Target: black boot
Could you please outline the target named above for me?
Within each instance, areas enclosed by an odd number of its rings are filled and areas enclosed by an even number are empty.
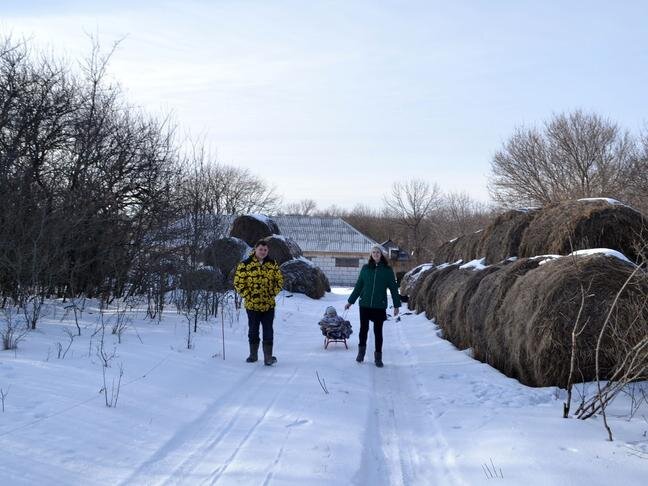
[[[277,358],[273,356],[272,355],[273,343],[271,342],[263,342],[264,363],[266,366],[270,366],[276,363],[277,362]]]
[[[250,353],[247,359],[246,358],[246,362],[251,363],[258,361],[258,355],[259,343],[258,341],[256,342],[251,342],[249,343]]]
[[[382,356],[382,352],[376,352],[374,353],[375,357],[375,363],[376,367],[383,367]]]
[[[363,362],[366,350],[366,345],[364,346],[359,346],[358,349],[358,353],[356,359],[356,361],[360,363]]]

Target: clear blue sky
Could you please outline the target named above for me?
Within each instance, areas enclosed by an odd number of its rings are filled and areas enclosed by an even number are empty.
[[[271,0],[205,1],[3,1],[0,29],[17,37],[26,37],[74,60],[89,52],[88,32],[97,34],[105,47],[125,36],[111,63],[111,74],[122,83],[130,100],[152,112],[171,112],[184,131],[205,138],[221,162],[246,167],[277,187],[286,202],[312,197],[322,208],[334,204],[347,208],[361,202],[378,208],[393,181],[418,178],[437,183],[446,191],[466,191],[476,199],[488,201],[486,186],[491,157],[518,124],[539,124],[555,113],[579,108],[599,113],[638,133],[648,120],[648,2],[640,1],[352,1],[275,1]]]

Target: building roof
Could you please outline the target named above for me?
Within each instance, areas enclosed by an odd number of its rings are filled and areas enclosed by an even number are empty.
[[[364,235],[340,218],[336,217],[285,216],[272,216],[282,234],[294,240],[304,252],[360,253],[369,253],[376,242]]]
[[[294,240],[304,252],[356,253],[362,253],[369,254],[376,242],[360,232],[339,217],[323,217],[291,215],[269,216],[278,226],[281,234]],[[231,215],[223,215],[218,217],[222,224],[220,233],[224,236],[229,235],[231,228],[236,217]],[[269,218],[263,215],[247,214],[261,220]]]
[[[410,261],[410,254],[405,250],[399,247],[393,240],[390,239],[380,244],[385,248],[389,254],[391,260],[404,261]]]

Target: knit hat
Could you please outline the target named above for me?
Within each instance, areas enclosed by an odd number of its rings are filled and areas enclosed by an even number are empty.
[[[335,308],[332,306],[328,306],[325,311],[325,316],[330,317],[335,317],[337,316],[337,312]]]
[[[372,253],[375,249],[376,250],[380,251],[383,256],[387,257],[387,254],[384,248],[380,245],[374,245],[371,250]]]

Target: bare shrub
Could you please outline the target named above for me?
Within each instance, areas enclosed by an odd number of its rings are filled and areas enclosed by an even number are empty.
[[[75,336],[69,329],[64,329],[64,333],[68,336],[68,342],[67,347],[63,351],[63,346],[59,341],[57,344],[57,359],[65,359],[66,356],[73,343]]]
[[[2,338],[3,350],[8,350],[17,349],[19,343],[25,338],[29,331],[28,326],[23,322],[17,321],[15,312],[13,308],[9,307],[2,309],[4,319],[4,327],[0,331],[0,337]]]
[[[115,346],[111,352],[107,351],[105,344],[105,333],[106,327],[102,313],[100,328],[99,327],[100,335],[99,342],[96,348],[96,355],[99,359],[102,367],[102,379],[103,385],[100,391],[104,394],[106,407],[116,407],[120,391],[122,376],[123,378],[123,365],[121,362],[119,366],[118,376],[112,378],[111,383],[110,392],[107,386],[108,380],[108,369],[111,368],[113,360],[117,357],[117,352]]]
[[[5,390],[2,388],[0,388],[0,399],[2,406],[2,411],[4,414],[5,410],[5,401],[8,394],[8,390],[9,389]]]

